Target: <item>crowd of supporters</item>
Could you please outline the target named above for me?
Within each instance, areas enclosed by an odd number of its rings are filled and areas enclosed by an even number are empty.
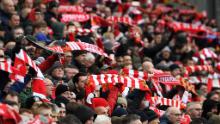
[[[195,6],[180,0],[0,0],[0,106],[0,124],[7,124],[220,124],[220,45],[219,28],[215,19],[209,19],[205,11],[199,12]]]

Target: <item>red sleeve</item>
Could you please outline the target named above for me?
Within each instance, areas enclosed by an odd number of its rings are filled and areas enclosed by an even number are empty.
[[[108,96],[107,100],[110,107],[110,112],[109,110],[110,116],[113,111],[115,105],[118,97],[118,93],[119,91],[117,87],[112,87]]]
[[[57,59],[59,57],[56,55],[52,55],[50,56],[43,62],[38,66],[43,73],[52,66]]]

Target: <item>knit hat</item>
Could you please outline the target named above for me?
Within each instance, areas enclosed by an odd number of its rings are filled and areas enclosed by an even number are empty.
[[[37,96],[41,98],[42,99],[46,99],[46,88],[45,84],[43,80],[39,78],[34,78],[32,81],[32,86],[33,96]]]
[[[54,69],[59,68],[63,68],[62,64],[58,61],[57,61],[52,65],[53,66],[48,69],[47,73],[51,75],[51,73],[52,73]]]
[[[162,51],[162,52],[166,51],[171,52],[171,49],[167,46],[163,48]]]
[[[120,107],[118,108],[117,108],[112,112],[112,116],[115,116],[120,117],[124,115],[128,115],[128,112],[124,109]]]
[[[76,110],[74,114],[79,120],[80,118],[80,121],[84,124],[86,121],[91,119],[91,116],[92,118],[95,114],[95,112],[90,108],[86,106],[82,105],[80,105],[80,106],[76,108]]]
[[[68,86],[61,84],[60,84],[56,87],[55,96],[57,97],[61,95],[63,93],[67,91],[69,91],[68,88]]]
[[[61,104],[67,105],[69,102],[70,101],[66,98],[62,96],[59,96],[55,98],[55,104],[59,106],[63,105]]]
[[[109,106],[107,101],[103,98],[93,98],[92,101],[92,107],[93,109],[97,107],[105,107]]]

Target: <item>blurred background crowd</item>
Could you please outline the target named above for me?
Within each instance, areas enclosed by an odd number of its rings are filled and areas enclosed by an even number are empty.
[[[129,124],[220,124],[220,55],[219,29],[215,19],[208,19],[206,11],[198,12],[195,6],[181,0],[0,0],[0,115],[0,124],[7,124]]]

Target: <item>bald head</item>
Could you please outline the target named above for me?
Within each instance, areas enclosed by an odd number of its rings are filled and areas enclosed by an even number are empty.
[[[13,0],[2,0],[1,3],[1,7],[5,12],[10,13],[12,14],[15,10],[14,4]]]
[[[142,65],[143,71],[150,73],[153,73],[154,68],[154,64],[153,66],[152,62],[148,61],[145,61],[145,63],[144,61]]]
[[[179,124],[181,119],[181,113],[180,109],[179,109],[175,107],[169,107],[166,111],[166,113],[165,113],[171,123]]]

